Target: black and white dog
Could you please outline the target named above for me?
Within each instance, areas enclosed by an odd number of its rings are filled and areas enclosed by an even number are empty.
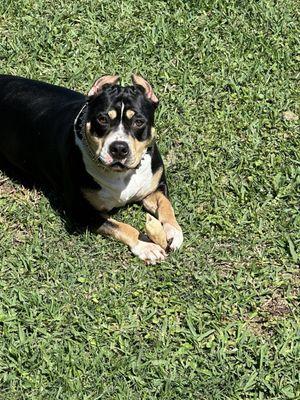
[[[132,75],[133,86],[119,86],[117,76],[103,76],[94,83],[87,96],[71,90],[41,82],[17,77],[1,75],[0,80],[0,156],[8,163],[18,168],[21,172],[37,181],[47,182],[62,196],[66,210],[77,220],[92,227],[97,232],[112,236],[128,245],[134,254],[149,263],[155,263],[165,258],[166,254],[160,246],[151,242],[142,240],[139,232],[130,225],[116,221],[107,214],[112,209],[133,202],[141,202],[148,211],[156,215],[163,225],[171,251],[181,247],[183,239],[182,231],[176,220],[167,192],[167,187],[162,159],[155,143],[154,114],[158,101],[149,83],[142,76]]]

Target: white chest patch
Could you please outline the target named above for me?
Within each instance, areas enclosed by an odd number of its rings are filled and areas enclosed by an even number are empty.
[[[151,169],[151,158],[149,154],[146,154],[143,159],[139,168],[133,171],[128,171],[124,173],[116,173],[116,172],[106,175],[94,177],[95,180],[101,185],[101,189],[96,193],[101,203],[108,211],[115,207],[120,207],[132,201],[137,201],[141,199],[151,192],[151,187],[153,175]]]
[[[138,201],[142,199],[153,191],[153,174],[151,168],[151,157],[149,154],[145,154],[138,169],[123,172],[118,172],[103,170],[99,169],[87,154],[80,140],[76,139],[76,143],[81,149],[86,170],[101,187],[100,191],[93,191],[92,198],[93,198],[92,202],[95,207],[101,211],[109,211],[114,208],[123,206],[130,202]]]

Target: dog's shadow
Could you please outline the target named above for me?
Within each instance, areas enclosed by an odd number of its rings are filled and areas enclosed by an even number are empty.
[[[14,186],[18,187],[19,186],[24,188],[27,190],[36,190],[44,195],[49,201],[50,205],[53,209],[59,216],[61,218],[68,233],[73,234],[78,234],[82,232],[83,228],[70,218],[65,212],[62,202],[57,193],[56,193],[47,185],[40,182],[34,180],[25,174],[15,167],[8,163],[4,160],[0,158],[0,172],[4,181],[8,178]]]
[[[34,180],[25,174],[15,167],[8,163],[4,160],[0,158],[0,186],[1,184],[1,174],[4,181],[8,178],[13,184],[17,186],[21,186],[28,190],[36,190],[41,193],[47,198],[49,202],[51,207],[61,219],[63,221],[66,231],[70,234],[75,235],[79,235],[83,233],[87,230],[93,230],[93,225],[84,224],[78,221],[73,218],[67,213],[63,203],[62,199],[57,192],[47,184]],[[117,209],[110,211],[109,215],[113,215],[117,213]]]

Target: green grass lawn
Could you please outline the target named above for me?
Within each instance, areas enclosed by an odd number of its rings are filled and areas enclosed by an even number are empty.
[[[295,0],[241,0],[165,1],[157,0],[99,1],[1,0],[0,5],[0,72],[35,78],[86,92],[99,75],[119,73],[128,84],[132,71],[142,73],[153,85],[160,102],[157,120],[158,142],[167,167],[167,175],[175,210],[185,235],[184,247],[160,265],[148,266],[132,256],[127,248],[113,240],[88,233],[77,235],[68,233],[65,224],[40,191],[27,189],[1,175],[0,180],[0,399],[60,400],[133,399],[193,400],[300,399],[300,330],[299,323],[300,193],[299,77],[300,45],[299,2]],[[118,218],[143,230],[146,214],[136,205],[118,212]]]

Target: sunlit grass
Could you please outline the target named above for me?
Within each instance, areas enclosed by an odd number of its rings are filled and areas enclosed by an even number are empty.
[[[128,83],[133,71],[141,73],[152,83],[160,100],[157,121],[158,142],[166,164],[172,200],[185,236],[184,247],[158,266],[147,266],[132,256],[124,246],[112,240],[89,234],[71,234],[42,193],[29,190],[1,175],[0,188],[0,399],[19,399],[200,399],[299,399],[299,233],[300,229],[299,198],[300,168],[299,145],[299,29],[297,1],[157,1],[65,1],[19,0],[0,2],[0,72],[39,79],[85,92],[99,75],[117,73]],[[118,218],[144,229],[145,214],[137,205],[119,212]]]

